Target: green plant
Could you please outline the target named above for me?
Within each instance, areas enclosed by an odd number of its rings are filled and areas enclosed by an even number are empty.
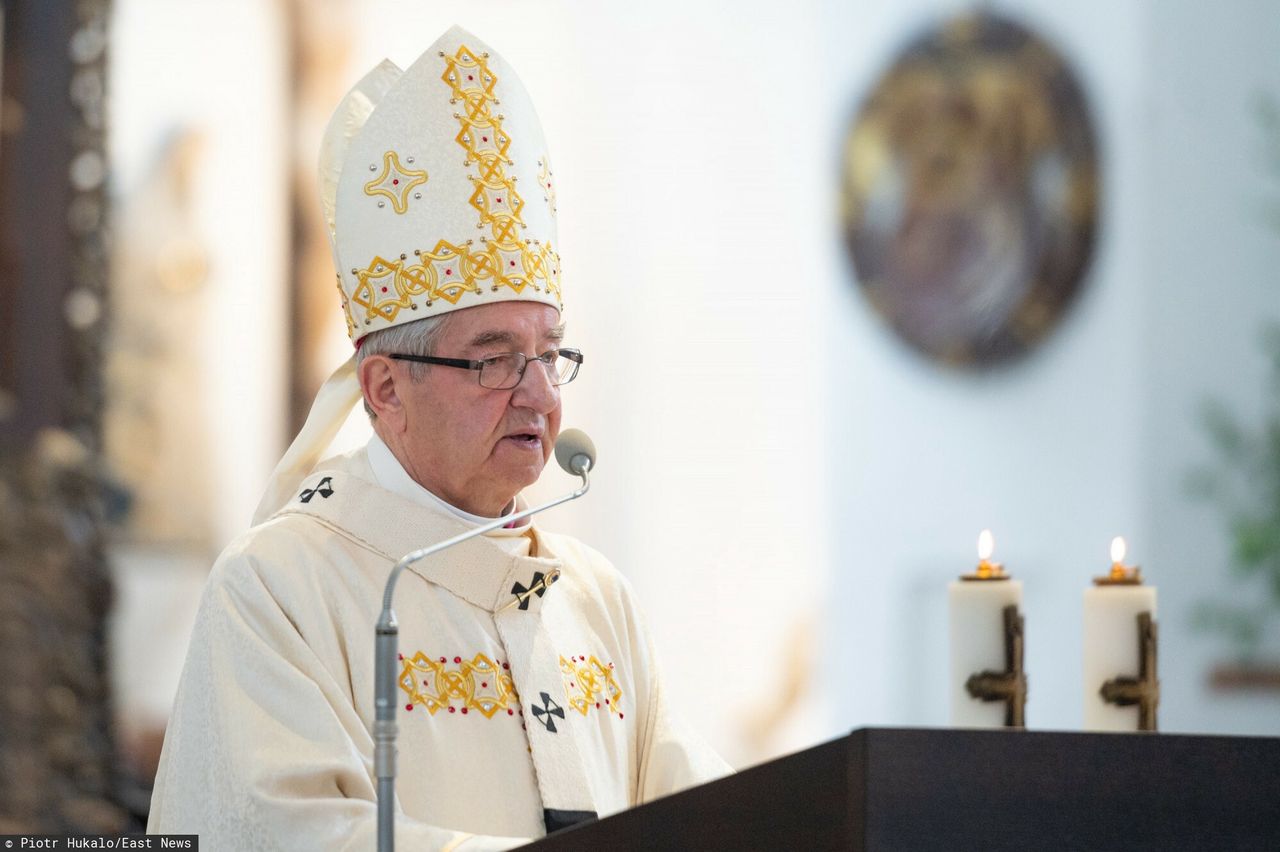
[[[1194,625],[1227,636],[1244,662],[1253,661],[1265,651],[1280,651],[1268,646],[1274,624],[1280,622],[1280,323],[1272,322],[1263,327],[1262,344],[1270,363],[1266,408],[1261,426],[1252,430],[1244,425],[1218,400],[1206,402],[1200,416],[1218,455],[1219,464],[1194,471],[1189,482],[1192,495],[1219,504],[1226,518],[1231,542],[1231,569],[1254,593],[1249,604],[1213,600],[1203,601],[1194,609]],[[1259,98],[1258,114],[1267,142],[1267,164],[1272,177],[1280,183],[1280,100],[1266,96]],[[1264,211],[1267,222],[1280,232],[1280,197],[1272,197]]]
[[[1217,465],[1196,470],[1188,482],[1193,495],[1217,503],[1226,515],[1231,543],[1231,566],[1234,573],[1259,592],[1250,605],[1214,600],[1201,602],[1193,613],[1196,626],[1226,635],[1244,660],[1254,659],[1262,649],[1272,623],[1280,619],[1280,324],[1270,324],[1264,331],[1264,346],[1271,362],[1268,409],[1261,427],[1251,431],[1240,423],[1219,400],[1206,403],[1202,410],[1202,420],[1220,458]]]

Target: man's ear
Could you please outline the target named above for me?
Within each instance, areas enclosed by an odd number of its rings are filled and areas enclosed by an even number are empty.
[[[406,421],[402,400],[399,395],[398,381],[408,381],[409,377],[405,372],[397,370],[388,357],[381,355],[370,355],[363,360],[358,369],[358,377],[365,402],[385,427],[395,431],[401,431]]]

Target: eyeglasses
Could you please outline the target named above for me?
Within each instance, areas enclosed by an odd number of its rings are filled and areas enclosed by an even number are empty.
[[[502,390],[516,387],[522,379],[527,365],[531,360],[541,362],[546,371],[551,384],[557,386],[567,384],[575,378],[583,361],[583,354],[577,349],[562,348],[547,351],[532,359],[520,352],[500,353],[481,360],[458,359],[408,354],[390,354],[391,359],[466,369],[478,371],[478,381],[481,386],[490,389]]]

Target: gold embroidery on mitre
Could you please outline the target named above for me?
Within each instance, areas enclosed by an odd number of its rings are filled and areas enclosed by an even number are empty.
[[[337,275],[337,288],[340,296],[341,306],[347,329],[348,336],[353,338],[355,330],[355,323],[350,309],[350,305],[344,289],[341,275]]]
[[[404,660],[398,683],[411,702],[406,709],[411,710],[418,705],[425,706],[431,716],[442,709],[452,713],[460,711],[465,715],[474,709],[486,718],[491,718],[501,710],[507,710],[507,715],[514,715],[521,705],[506,663],[500,665],[482,652],[467,660],[453,656],[451,665],[448,657],[430,658],[420,651],[410,660]]]
[[[549,156],[545,154],[537,161],[540,169],[538,179],[544,195],[544,200],[548,205],[550,212],[554,218],[557,214],[557,208],[556,193],[554,185],[554,175],[550,165]]]
[[[622,716],[619,704],[622,691],[614,676],[612,663],[605,665],[595,656],[585,657],[571,657],[568,661],[561,655],[558,660],[564,682],[566,699],[569,706],[586,716],[592,708],[608,711]]]
[[[383,158],[383,166],[381,174],[364,185],[364,193],[370,196],[382,195],[390,198],[396,214],[402,214],[407,211],[409,194],[412,189],[427,182],[428,176],[425,170],[406,169],[400,162],[398,155],[395,151],[387,151]],[[411,156],[410,163],[414,162]]]
[[[351,302],[366,309],[366,325],[375,315],[389,321],[393,321],[401,309],[411,307],[411,295],[419,295],[424,291],[417,280],[405,274],[405,263],[401,260],[388,260],[377,255],[365,270],[352,269],[358,281],[351,297]]]

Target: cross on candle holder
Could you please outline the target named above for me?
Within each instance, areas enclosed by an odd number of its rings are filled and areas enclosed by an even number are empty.
[[[1139,647],[1139,677],[1118,676],[1103,683],[1100,693],[1104,701],[1119,706],[1139,706],[1138,731],[1157,731],[1157,709],[1159,701],[1159,681],[1157,675],[1157,626],[1150,612],[1142,612],[1136,616]]]
[[[971,696],[986,702],[1006,701],[1005,727],[1025,728],[1025,707],[1028,689],[1027,678],[1023,669],[1024,645],[1024,617],[1019,614],[1017,606],[1009,605],[1002,609],[1005,645],[1006,670],[1002,672],[987,670],[973,674],[966,680],[966,689]]]

